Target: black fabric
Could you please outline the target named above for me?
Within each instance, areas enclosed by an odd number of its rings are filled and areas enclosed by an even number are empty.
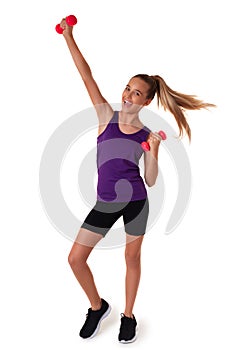
[[[123,218],[126,233],[137,236],[145,234],[149,211],[149,207],[148,198],[145,199],[136,201],[132,201],[128,203],[118,203],[102,202],[98,201],[92,210],[90,211],[81,227],[85,228],[91,231],[105,235],[118,219],[122,216]]]

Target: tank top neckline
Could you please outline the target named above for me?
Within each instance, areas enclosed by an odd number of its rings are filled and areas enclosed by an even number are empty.
[[[119,111],[116,111],[116,121],[117,127],[120,133],[127,136],[134,135],[135,135],[144,130],[145,130],[145,126],[142,127],[144,128],[141,128],[137,131],[133,133],[125,133],[121,131],[119,124]]]

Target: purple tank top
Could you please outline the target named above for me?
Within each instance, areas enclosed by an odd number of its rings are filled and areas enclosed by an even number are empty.
[[[126,202],[145,199],[147,197],[147,193],[143,179],[140,175],[139,164],[139,160],[143,153],[141,142],[146,141],[147,138],[151,130],[146,127],[132,134],[126,134],[121,131],[118,124],[118,111],[115,111],[113,116],[106,128],[97,138],[97,164],[98,172],[97,195],[97,200],[108,202]]]

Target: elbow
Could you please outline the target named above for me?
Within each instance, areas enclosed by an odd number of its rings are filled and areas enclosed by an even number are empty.
[[[153,187],[154,186],[156,182],[156,178],[154,179],[149,179],[145,178],[145,182],[148,187]]]
[[[94,80],[92,74],[90,70],[81,74],[81,77],[86,87],[89,85],[89,82]]]
[[[149,188],[150,187],[151,187],[155,185],[158,175],[158,169],[157,162],[156,160],[155,167],[151,167],[145,168],[144,176],[145,182]]]
[[[147,186],[149,187],[153,187],[155,185],[155,181],[153,182],[146,182]]]
[[[149,173],[145,173],[144,176],[145,182],[148,187],[153,187],[155,185],[158,175],[158,171],[154,171],[156,172]]]

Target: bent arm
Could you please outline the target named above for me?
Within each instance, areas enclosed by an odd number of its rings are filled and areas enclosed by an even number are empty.
[[[77,45],[74,39],[72,31],[74,29],[66,24],[65,20],[62,21],[60,25],[64,29],[63,34],[72,57],[74,62],[81,77],[84,83],[91,100],[96,110],[100,122],[105,122],[109,121],[113,114],[112,107],[108,103],[101,93],[97,84],[94,79],[90,68],[88,64]]]
[[[144,175],[145,181],[148,186],[151,187],[155,185],[158,174],[158,153],[160,142],[157,138],[153,136],[155,134],[151,133],[150,134],[147,140],[150,146],[150,150],[144,154],[144,166],[145,170]]]

